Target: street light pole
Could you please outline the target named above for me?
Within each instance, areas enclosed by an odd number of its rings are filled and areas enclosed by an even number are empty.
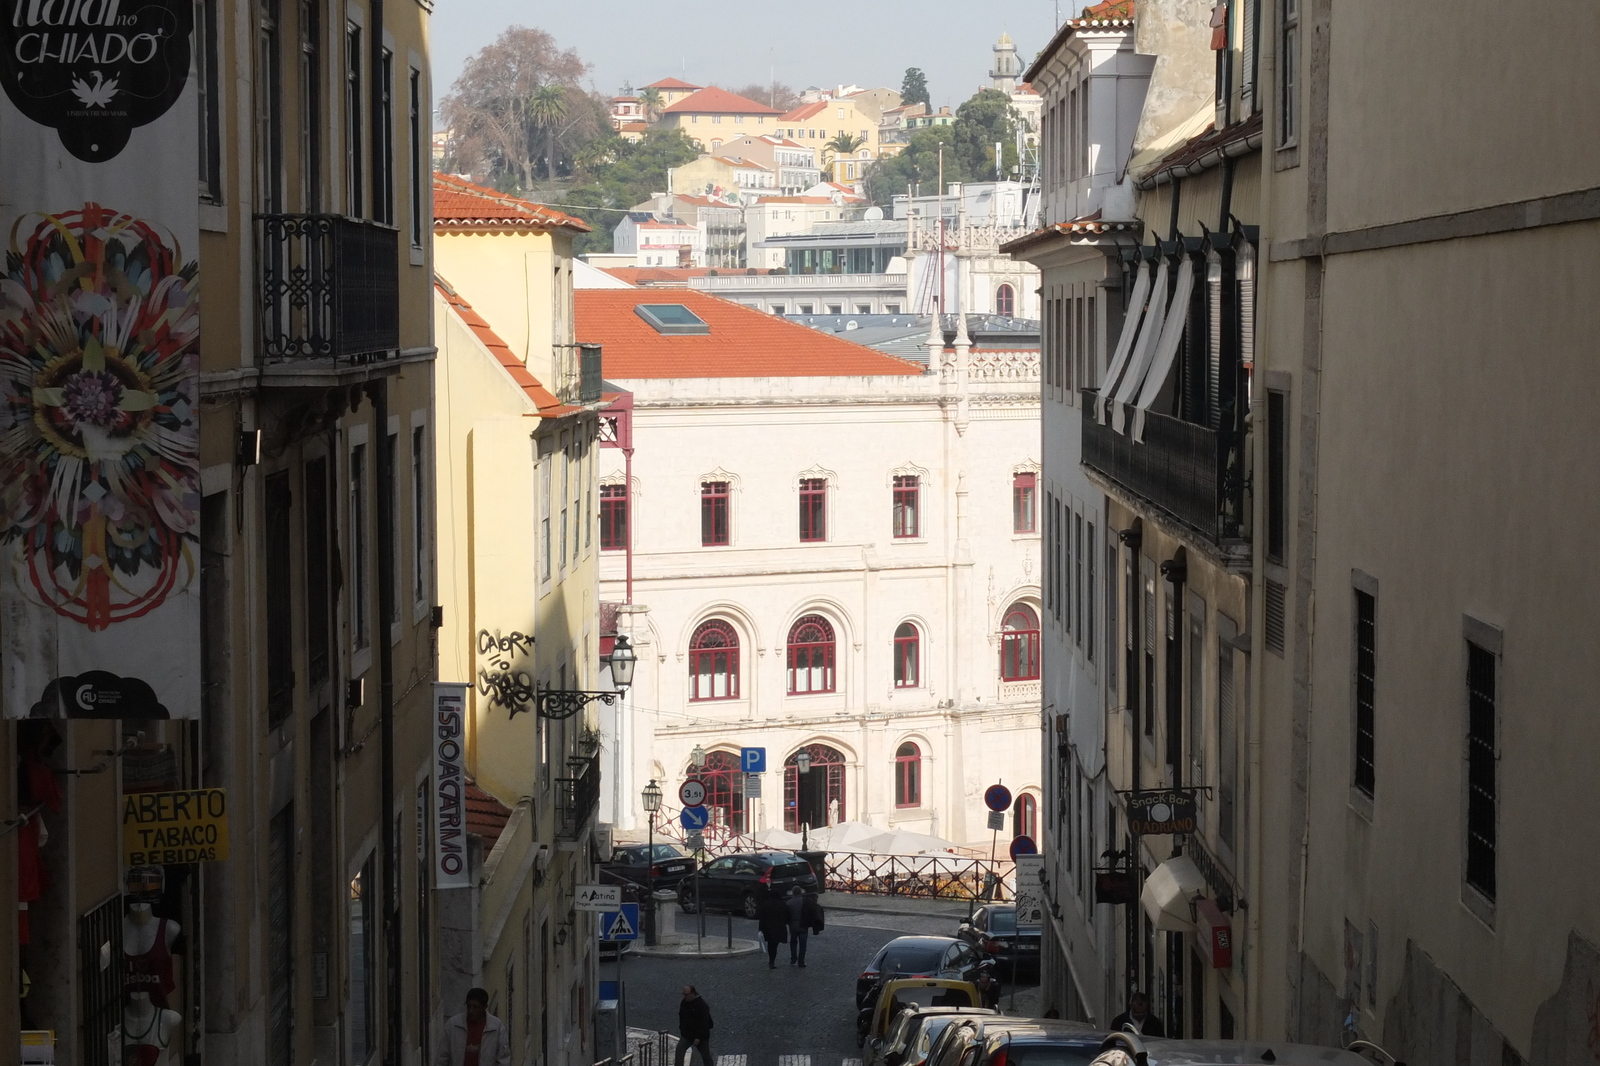
[[[656,923],[656,901],[654,895],[653,879],[654,861],[653,839],[654,817],[660,807],[662,799],[662,791],[653,778],[641,793],[642,804],[647,813],[647,850],[646,863],[647,895],[644,912],[645,933],[647,946],[655,946],[658,942]]]
[[[804,802],[804,782],[808,778],[811,765],[811,755],[802,749],[796,756],[797,781],[796,786],[796,804],[802,830],[802,852],[809,851],[808,831],[809,825],[809,815]]]

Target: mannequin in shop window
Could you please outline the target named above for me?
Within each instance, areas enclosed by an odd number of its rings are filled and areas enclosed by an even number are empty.
[[[181,930],[176,922],[152,915],[152,900],[159,897],[164,884],[164,870],[159,866],[131,867],[126,878],[126,887],[132,903],[124,916],[122,945],[126,963],[126,988],[146,994],[156,1007],[166,1008],[171,1005],[168,998],[176,987],[173,965],[173,955]]]
[[[17,942],[21,947],[21,966],[24,973],[28,971],[33,947],[29,916],[29,905],[42,897],[49,884],[43,853],[50,835],[46,826],[46,814],[60,814],[64,796],[53,770],[47,761],[61,744],[61,737],[50,723],[40,720],[24,720],[17,725],[17,744],[20,755],[16,779],[18,807],[26,819],[16,833],[17,865]],[[36,1027],[28,1008],[28,999],[22,999],[22,1021],[25,1028]]]
[[[119,1025],[113,1029],[108,1040],[109,1062],[115,1066],[172,1066],[175,1057],[170,1050],[179,1040],[182,1016],[177,1012],[157,1006],[144,991],[127,992]]]

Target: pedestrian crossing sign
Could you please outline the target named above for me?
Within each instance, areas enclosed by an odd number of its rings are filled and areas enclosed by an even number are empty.
[[[601,940],[608,942],[638,940],[640,924],[640,909],[638,903],[622,903],[620,911],[609,911],[601,914],[597,923]]]

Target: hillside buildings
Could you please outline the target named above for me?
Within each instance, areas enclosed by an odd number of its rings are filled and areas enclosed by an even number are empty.
[[[761,134],[777,128],[776,118],[782,113],[776,109],[712,86],[680,97],[662,108],[657,121],[661,126],[679,128],[698,145],[703,152],[714,152],[728,140],[750,134]]]

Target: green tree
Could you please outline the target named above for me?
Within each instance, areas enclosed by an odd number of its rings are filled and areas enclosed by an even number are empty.
[[[824,169],[829,175],[829,180],[833,179],[832,168],[834,158],[851,156],[856,152],[866,143],[861,137],[841,130],[835,137],[830,140],[823,146],[825,154]]]
[[[930,98],[925,75],[920,68],[912,67],[905,70],[900,92],[902,105],[921,103],[931,108]]]
[[[1007,94],[985,87],[959,107],[952,125],[924,127],[913,133],[906,149],[897,156],[881,159],[868,170],[867,193],[880,206],[889,206],[893,196],[905,193],[908,185],[921,185],[924,195],[938,191],[941,150],[944,182],[986,181],[995,179],[995,143],[1001,144],[1001,167],[1008,176],[1017,162],[1015,141],[1017,117]]]
[[[579,252],[610,251],[613,230],[625,211],[665,189],[668,169],[681,166],[699,157],[699,149],[683,130],[676,128],[653,128],[638,143],[630,143],[614,137],[606,142],[610,149],[603,159],[582,172],[588,183],[567,190],[557,206],[594,226],[594,232],[581,236],[574,245]]]
[[[553,182],[555,178],[556,162],[555,140],[558,128],[569,113],[566,89],[559,84],[547,83],[537,87],[527,101],[526,110],[529,119],[544,133],[546,177]]]
[[[643,109],[646,123],[654,123],[659,116],[664,105],[664,98],[659,88],[649,87],[640,92],[639,99]]]
[[[951,126],[958,134],[957,142],[966,164],[973,176],[967,180],[993,180],[996,175],[995,143],[1000,143],[1002,155],[999,161],[1002,175],[1009,176],[1017,164],[1016,135],[1019,118],[1006,94],[991,88],[984,88],[957,108],[955,123]]]
[[[941,172],[945,183],[969,180],[969,172],[962,152],[958,150],[958,136],[954,126],[934,126],[920,129],[913,133],[905,149],[896,156],[881,158],[869,167],[866,178],[867,194],[876,205],[890,207],[894,196],[906,194],[908,190],[926,195],[935,193],[939,188]]]

